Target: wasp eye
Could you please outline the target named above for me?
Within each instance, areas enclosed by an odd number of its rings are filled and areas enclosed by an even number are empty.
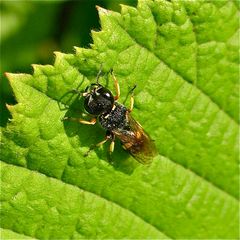
[[[102,87],[103,88],[99,88],[97,91],[98,94],[104,98],[109,100],[112,101],[113,99],[112,93],[106,88]]]
[[[112,108],[114,103],[114,98],[110,90],[101,86],[96,88],[95,89],[95,90],[90,93],[85,99],[84,104],[86,111],[90,113],[90,114],[97,115],[111,111]]]

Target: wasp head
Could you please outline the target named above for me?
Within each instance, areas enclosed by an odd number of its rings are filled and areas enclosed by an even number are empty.
[[[105,113],[110,112],[113,106],[114,102],[114,98],[110,90],[97,83],[98,84],[92,84],[87,87],[84,94],[83,93],[84,99],[84,106],[87,112],[93,115],[99,115]]]

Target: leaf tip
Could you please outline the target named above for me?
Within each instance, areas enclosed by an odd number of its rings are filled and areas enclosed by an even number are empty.
[[[75,46],[73,47],[75,52],[77,52],[81,49],[79,47]]]
[[[53,52],[56,57],[59,57],[63,55],[64,54],[58,51],[55,51]]]
[[[11,113],[14,106],[12,105],[6,104],[6,107]]]
[[[97,5],[96,4],[96,8],[100,15],[101,14],[109,14],[110,12],[110,11],[101,7]]]
[[[60,63],[62,59],[64,54],[58,51],[55,51],[53,52],[55,56],[55,64],[53,65],[58,64]]]
[[[4,76],[10,80],[12,74],[8,72],[6,72],[5,71]]]
[[[119,6],[122,8],[120,9],[125,8],[127,7],[127,6],[123,4],[119,4]]]
[[[36,71],[39,65],[35,64],[31,64],[31,66],[33,69],[33,71]]]
[[[21,75],[19,74],[6,72],[4,73],[5,77],[10,81],[8,82],[11,82],[15,79],[17,75]]]
[[[31,66],[33,69],[34,76],[35,75],[43,73],[42,72],[42,68],[43,70],[46,65],[35,64],[31,64]]]
[[[83,51],[85,51],[87,50],[76,46],[74,46],[75,53],[76,55],[80,55]]]

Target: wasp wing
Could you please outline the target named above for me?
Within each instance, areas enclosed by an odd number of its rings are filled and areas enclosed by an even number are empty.
[[[114,135],[118,138],[119,138],[125,149],[138,161],[143,164],[150,164],[152,161],[153,157],[157,155],[157,151],[154,142],[150,137],[144,130],[140,124],[127,112],[126,119],[127,119],[126,123],[126,127],[114,130],[113,131]]]

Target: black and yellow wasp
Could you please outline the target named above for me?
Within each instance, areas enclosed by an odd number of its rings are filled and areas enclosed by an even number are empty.
[[[98,121],[102,128],[106,130],[106,134],[105,139],[97,144],[93,145],[85,155],[86,156],[93,149],[102,145],[109,140],[111,141],[109,149],[110,154],[114,151],[115,139],[117,138],[121,141],[123,148],[129,152],[136,160],[143,164],[147,164],[151,163],[152,159],[157,153],[154,142],[144,130],[140,124],[131,116],[134,104],[134,97],[133,92],[136,86],[130,91],[131,95],[130,100],[130,107],[128,108],[116,101],[120,98],[120,88],[117,80],[112,71],[111,74],[113,78],[116,91],[116,96],[114,96],[110,90],[100,84],[99,83],[99,78],[101,74],[101,69],[97,76],[97,82],[90,85],[82,92],[75,90],[76,93],[84,97],[84,107],[88,114],[90,114],[93,118],[89,121],[82,119],[66,117],[62,120],[76,121],[80,123],[93,125]]]

